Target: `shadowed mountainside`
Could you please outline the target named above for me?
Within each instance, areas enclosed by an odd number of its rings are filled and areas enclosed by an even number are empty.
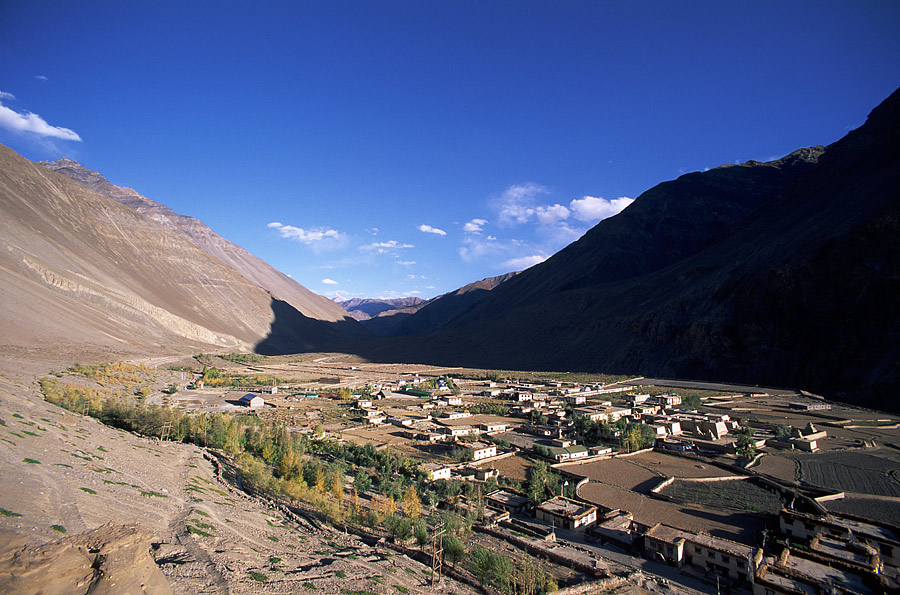
[[[504,282],[515,276],[519,272],[512,272],[499,276],[486,278],[466,285],[452,292],[444,294],[410,307],[384,312],[362,322],[366,328],[382,336],[400,336],[418,334],[436,330],[446,325],[456,317],[470,309],[483,300],[487,294]]]
[[[689,174],[648,190],[619,215],[601,222],[575,243],[505,283],[439,331],[402,340],[392,347],[395,357],[447,364],[520,369],[590,370],[697,378],[798,387],[882,408],[897,409],[896,394],[900,380],[900,200],[900,92],[896,92],[872,112],[864,125],[826,148],[801,149],[778,161],[725,166],[706,172]]]

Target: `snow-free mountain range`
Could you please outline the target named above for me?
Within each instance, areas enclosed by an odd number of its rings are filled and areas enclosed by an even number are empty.
[[[375,359],[492,368],[606,372],[731,381],[798,388],[882,409],[900,409],[900,118],[900,92],[895,92],[870,114],[865,124],[831,145],[800,149],[776,161],[743,163],[689,174],[647,190],[621,213],[602,222],[550,259],[521,273],[482,280],[432,300],[380,305],[364,301],[341,305],[313,293],[194,219],[180,215],[69,160],[34,163],[0,146],[0,251],[1,349],[19,353],[36,351],[104,358],[211,350],[253,350],[265,354],[339,350]]]

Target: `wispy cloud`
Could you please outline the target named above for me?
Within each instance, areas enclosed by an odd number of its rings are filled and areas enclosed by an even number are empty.
[[[411,266],[416,264],[416,261],[397,261],[396,264],[404,266]]]
[[[3,105],[1,101],[10,101],[15,99],[14,95],[0,91],[0,127],[19,133],[28,133],[44,138],[52,138],[70,141],[82,141],[81,137],[71,129],[49,125],[40,115],[29,112],[21,113]]]
[[[503,267],[508,270],[523,270],[547,260],[548,256],[544,254],[534,254],[532,255],[515,258],[508,260],[503,263]]]
[[[336,230],[325,227],[306,229],[289,225],[285,225],[280,222],[269,222],[267,227],[277,230],[280,236],[284,238],[293,240],[307,245],[311,245],[323,242],[336,242],[344,239],[345,235]]]
[[[49,81],[49,79],[47,76],[41,75],[35,75],[35,79],[45,82]]]
[[[336,285],[339,283],[329,278],[325,278],[321,280],[321,283],[327,285]]]
[[[535,183],[526,183],[510,186],[504,191],[499,200],[499,220],[501,224],[512,225],[526,223],[536,215],[536,209],[537,197],[549,193],[550,189]]]
[[[441,236],[446,236],[447,232],[443,230],[426,224],[421,224],[423,225],[418,226],[418,230],[422,232],[434,234]]]
[[[380,255],[390,255],[396,258],[400,257],[400,250],[414,248],[414,244],[404,243],[395,240],[388,240],[390,241],[378,242],[374,242],[360,247],[360,250],[364,252],[369,252]]]
[[[583,198],[571,200],[570,208],[575,218],[581,221],[589,222],[602,220],[617,214],[632,203],[634,199],[627,197],[621,197],[614,199],[606,199],[601,197],[585,196]]]
[[[469,233],[480,233],[483,231],[483,227],[489,222],[487,220],[479,218],[475,218],[468,222],[463,225],[463,231]]]

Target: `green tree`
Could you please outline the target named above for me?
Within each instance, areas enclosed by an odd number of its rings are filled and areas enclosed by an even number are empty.
[[[448,560],[455,566],[463,557],[465,553],[465,547],[462,541],[457,537],[452,535],[444,538],[443,543],[444,556]]]

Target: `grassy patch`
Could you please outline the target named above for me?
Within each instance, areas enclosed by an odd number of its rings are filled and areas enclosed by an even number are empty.
[[[212,537],[212,534],[199,529],[189,525],[188,524],[187,529],[188,532],[203,537]]]
[[[67,530],[63,526],[56,524],[50,526],[51,529],[60,533],[65,534],[67,533]]]
[[[35,437],[39,436],[39,434],[25,430],[22,430],[22,433],[28,435]]]
[[[379,584],[385,585],[385,580],[383,576],[381,575],[376,575],[372,577],[369,578],[373,581]]]
[[[206,523],[204,523],[195,519],[192,521],[196,527],[198,527],[202,529],[214,529],[215,527],[214,525]]]
[[[343,595],[375,595],[377,594],[367,591],[362,591],[352,590],[341,588],[340,590]]]
[[[254,580],[258,582],[264,583],[268,582],[268,578],[265,574],[254,571],[251,571],[247,574]]]
[[[302,584],[305,589],[313,590],[317,590],[317,588],[313,583],[309,582],[306,582]]]
[[[109,452],[108,449],[105,448],[101,445],[97,447],[97,451],[98,450],[102,452]]]
[[[204,511],[195,509],[194,512],[196,514],[209,518],[210,516],[209,514]]]
[[[337,571],[335,574],[336,577],[341,579],[346,578],[346,573],[343,571]]]
[[[416,574],[415,570],[412,569],[408,567],[405,567],[404,569],[407,573],[412,574]]]
[[[0,508],[0,516],[9,517],[19,517],[23,516],[21,514],[10,511],[4,508]]]
[[[24,436],[15,432],[9,432],[13,435],[20,438],[24,439]]]
[[[269,560],[270,564],[277,564],[281,562],[282,560],[281,558],[272,556],[274,557],[270,557]]]
[[[93,494],[92,495],[96,494],[96,491],[86,487],[80,487],[79,489],[89,494]]]
[[[69,453],[71,456],[90,462],[92,461],[92,458],[88,456],[83,456],[76,453]]]
[[[267,536],[267,539],[274,542],[279,542],[279,538],[275,536]]]
[[[71,465],[63,463],[57,463],[54,465],[67,468],[71,469],[72,468],[74,468]]]
[[[12,416],[19,419],[24,419],[24,418],[21,414],[17,413],[13,413]]]
[[[391,573],[395,573],[398,571],[394,568],[387,568],[386,570]]]
[[[25,458],[24,461],[25,463],[34,464],[41,464],[41,462],[37,460],[29,458]]]
[[[392,585],[394,588],[404,595],[406,595],[409,593],[409,589],[403,586],[399,585]]]
[[[141,491],[140,495],[148,498],[155,497],[166,498],[167,496],[166,494],[162,494],[154,491]]]

